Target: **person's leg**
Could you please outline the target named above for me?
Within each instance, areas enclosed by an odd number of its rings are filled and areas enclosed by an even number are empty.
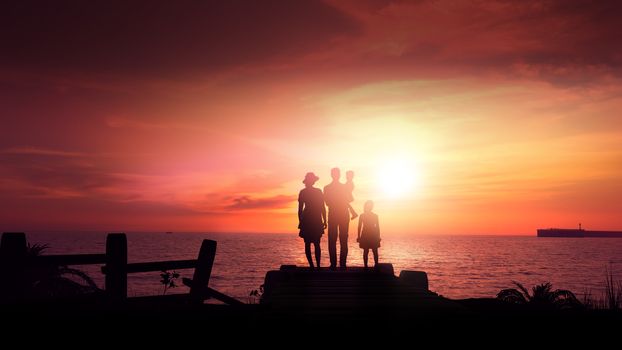
[[[305,254],[308,261],[310,267],[312,268],[314,267],[312,258],[310,248],[311,243],[309,242],[305,242]]]
[[[338,236],[337,225],[334,221],[329,219],[328,224],[328,243],[330,262],[330,267],[336,267],[337,263],[337,257],[336,244]]]
[[[348,235],[349,221],[347,217],[339,223],[339,229],[340,251],[340,266],[345,268],[346,266],[348,251]]]
[[[375,266],[379,265],[378,264],[379,259],[378,256],[378,248],[374,248],[372,249],[373,253]]]
[[[315,252],[316,261],[316,265],[319,269],[321,265],[320,263],[321,257],[321,253],[320,242],[314,242]]]
[[[364,250],[363,259],[364,263],[364,267],[367,268],[368,266],[368,261],[369,249],[365,248]]]

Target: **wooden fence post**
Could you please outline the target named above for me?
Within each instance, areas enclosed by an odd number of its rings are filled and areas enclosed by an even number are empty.
[[[23,260],[26,256],[27,252],[27,248],[26,237],[24,233],[18,232],[4,232],[0,241],[0,256],[3,261],[16,260]]]
[[[5,281],[10,281],[10,283],[0,289],[0,302],[9,302],[23,297],[27,287],[27,276],[25,276],[26,271],[27,245],[25,233],[18,232],[4,232],[0,240],[0,273]]]
[[[192,281],[192,285],[190,291],[190,295],[191,299],[203,301],[205,293],[206,293],[216,253],[217,243],[216,241],[204,239],[202,243],[199,254]]]
[[[112,233],[107,235],[106,244],[106,265],[105,288],[107,295],[112,299],[116,301],[124,301],[127,297],[127,273],[126,269],[127,263],[127,239],[125,233]]]

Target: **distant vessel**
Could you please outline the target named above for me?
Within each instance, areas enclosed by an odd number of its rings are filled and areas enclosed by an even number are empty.
[[[168,231],[164,232],[167,234],[171,234],[174,232]]]
[[[586,230],[581,227],[580,223],[578,229],[547,228],[549,229],[537,229],[537,237],[566,237],[589,238],[593,237],[604,238],[622,238],[622,231],[600,231]]]

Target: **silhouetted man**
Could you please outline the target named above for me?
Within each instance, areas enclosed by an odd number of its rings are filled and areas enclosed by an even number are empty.
[[[349,210],[350,196],[348,192],[348,188],[343,184],[339,182],[340,178],[340,168],[333,168],[331,171],[332,182],[324,187],[324,194],[325,202],[328,207],[328,238],[330,261],[330,265],[332,269],[336,268],[337,261],[336,244],[338,237],[340,244],[340,266],[345,269],[348,250],[348,232],[350,219]]]

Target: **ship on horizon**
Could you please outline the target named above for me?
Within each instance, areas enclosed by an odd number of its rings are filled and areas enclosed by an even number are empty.
[[[622,231],[609,231],[587,230],[583,229],[581,223],[577,229],[554,228],[542,229],[537,229],[537,237],[560,237],[583,238],[622,238]]]

